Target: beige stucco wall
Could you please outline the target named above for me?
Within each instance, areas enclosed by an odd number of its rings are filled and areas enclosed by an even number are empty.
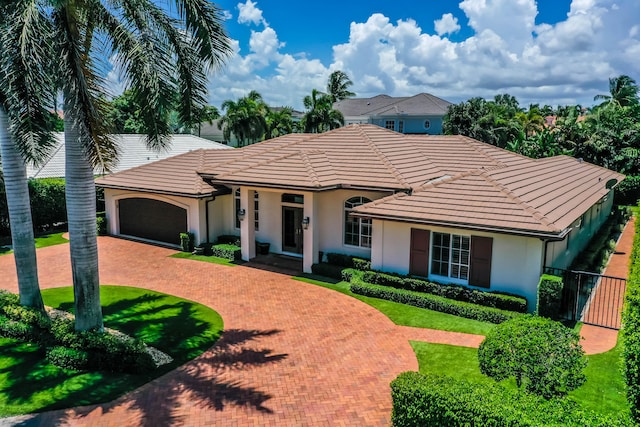
[[[575,258],[585,248],[589,241],[596,233],[609,216],[613,205],[613,189],[603,202],[593,205],[585,214],[582,221],[578,221],[573,224],[570,233],[562,241],[550,242],[547,249],[547,262],[545,266],[562,269],[567,269],[571,264]]]
[[[405,274],[409,273],[410,242],[411,228],[418,228],[438,232],[489,237],[493,238],[491,277],[491,290],[513,293],[526,297],[529,303],[529,310],[533,310],[535,306],[537,287],[542,268],[543,243],[539,238],[523,237],[504,234],[470,231],[461,229],[423,226],[391,221],[374,220],[373,227],[374,242],[372,256],[372,268]],[[453,283],[456,281],[438,276],[430,276],[430,280]]]

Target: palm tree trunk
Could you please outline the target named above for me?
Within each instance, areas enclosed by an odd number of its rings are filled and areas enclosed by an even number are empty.
[[[75,329],[79,331],[93,329],[103,330],[103,323],[100,299],[96,221],[96,208],[94,179],[92,166],[86,157],[79,139],[80,136],[74,122],[71,109],[65,107],[64,129],[65,135],[66,200],[70,242],[70,251],[74,292],[75,322]]]
[[[4,109],[0,107],[0,148],[8,208],[14,256],[17,272],[20,301],[21,305],[36,308],[44,313],[44,306],[39,286],[35,243],[26,170],[25,162],[18,151],[9,130],[9,122],[8,117]]]

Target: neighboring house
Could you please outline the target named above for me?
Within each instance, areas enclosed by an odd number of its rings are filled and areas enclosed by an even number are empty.
[[[309,273],[323,251],[370,257],[374,269],[428,277],[433,280],[525,295],[534,309],[538,279],[545,267],[566,268],[604,221],[612,208],[613,189],[625,176],[567,156],[535,160],[462,136],[404,135],[371,125],[352,125],[321,134],[291,134],[235,150],[199,150],[98,179],[96,184],[104,188],[110,234],[133,236],[177,245],[179,232],[193,231],[197,242],[214,241],[221,234],[241,235],[243,260],[256,257],[256,241],[270,243],[272,252],[302,257],[304,271]]]
[[[384,128],[405,134],[442,134],[443,118],[451,104],[450,102],[426,93],[422,93],[409,97],[391,97],[387,95],[380,95],[370,98],[348,98],[334,103],[334,109],[341,111],[345,118],[345,125],[352,124],[374,124]]]
[[[146,147],[144,135],[124,134],[116,135],[120,151],[119,161],[111,172],[117,172],[198,149],[228,149],[229,147],[190,135],[177,134],[171,136],[171,144],[163,151],[157,152]],[[55,133],[57,142],[48,159],[42,164],[36,167],[32,165],[27,165],[27,177],[32,178],[65,177],[65,150],[63,133]],[[102,174],[100,170],[96,170],[96,174]]]

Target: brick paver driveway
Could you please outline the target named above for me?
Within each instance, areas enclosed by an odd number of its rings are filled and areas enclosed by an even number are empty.
[[[380,312],[357,300],[333,291],[294,280],[285,275],[242,266],[232,267],[166,257],[176,251],[102,236],[99,240],[101,283],[142,287],[197,301],[215,309],[224,318],[225,330],[221,339],[215,346],[193,361],[141,388],[107,404],[1,420],[0,424],[43,425],[138,426],[186,425],[247,426],[251,425],[296,426],[381,426],[390,424],[391,403],[389,383],[399,372],[418,369],[416,358],[409,344],[409,339],[477,346],[483,337],[396,326]],[[68,244],[37,250],[41,287],[67,286],[71,283]],[[0,287],[17,291],[13,256],[1,256],[0,261]]]

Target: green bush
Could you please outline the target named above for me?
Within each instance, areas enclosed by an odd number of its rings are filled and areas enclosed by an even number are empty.
[[[107,235],[107,220],[104,212],[100,212],[102,213],[99,213],[96,219],[96,225],[97,233],[100,237],[101,236]]]
[[[625,325],[621,332],[623,348],[622,356],[623,360],[623,373],[626,385],[627,397],[634,419],[640,424],[640,220],[636,219],[634,240],[630,260],[630,271],[626,290],[624,307],[622,315],[622,323]]]
[[[239,247],[241,247],[241,240],[239,236],[233,235],[220,235],[217,240],[216,244],[224,244],[233,245]]]
[[[59,346],[50,347],[46,352],[46,357],[49,362],[50,363],[61,368],[75,370],[89,370],[89,354],[87,351]]]
[[[356,277],[352,277],[350,288],[353,293],[371,297],[379,298],[418,307],[455,315],[466,318],[488,322],[497,324],[522,315],[521,313],[513,312],[450,299],[430,294],[366,283],[361,279]]]
[[[348,268],[353,268],[354,266],[353,261],[354,257],[350,255],[335,253],[327,253],[326,255],[328,263],[337,266]]]
[[[31,341],[37,338],[37,332],[35,327],[26,323],[10,319],[6,316],[0,315],[0,336],[8,338],[12,338],[24,341]]]
[[[627,176],[623,181],[619,183],[615,190],[614,199],[614,204],[619,205],[630,205],[637,206],[640,198],[640,176]]]
[[[230,244],[217,244],[212,246],[211,251],[213,256],[226,259],[230,261],[235,261],[241,259],[241,248],[238,246]]]
[[[342,272],[344,267],[331,264],[327,263],[319,263],[317,264],[313,264],[311,268],[312,269],[312,273],[318,275],[335,279],[342,279]]]
[[[67,219],[66,209],[65,186],[65,180],[62,178],[46,178],[42,179],[33,179],[29,180],[29,189],[33,222],[35,230],[40,231],[52,229],[56,223],[66,223]]]
[[[359,270],[348,268],[342,270],[340,279],[344,281],[349,282],[355,277],[362,278],[363,272]]]
[[[537,306],[536,313],[540,316],[550,318],[557,318],[560,311],[562,299],[562,294],[564,286],[563,279],[560,277],[551,275],[543,274],[539,280],[537,298]]]
[[[515,378],[518,387],[548,399],[563,396],[581,386],[587,380],[583,371],[587,364],[585,354],[580,343],[580,335],[575,331],[555,321],[537,316],[527,315],[507,321],[497,326],[490,331],[478,349],[478,359],[481,372],[497,381],[501,381],[511,377]]]
[[[355,258],[355,256],[352,260],[354,269],[362,271],[367,271],[371,270],[371,261],[367,259],[359,258]]]
[[[469,288],[457,285],[446,285],[408,277],[404,276],[372,271],[368,271],[364,273],[363,279],[365,282],[402,289],[426,293],[460,301],[492,307],[500,309],[519,312],[523,313],[527,312],[527,300],[523,297],[494,292],[482,291]]]
[[[392,423],[394,427],[430,427],[507,426],[536,427],[544,426],[629,427],[633,425],[626,414],[614,416],[604,416],[582,409],[576,402],[566,399],[554,399],[549,401],[534,395],[514,392],[506,389],[497,384],[480,384],[433,374],[425,375],[415,372],[403,372],[390,384],[393,404],[392,415]]]
[[[181,250],[184,252],[192,252],[194,247],[194,243],[195,237],[193,233],[189,232],[185,232],[179,234]]]

